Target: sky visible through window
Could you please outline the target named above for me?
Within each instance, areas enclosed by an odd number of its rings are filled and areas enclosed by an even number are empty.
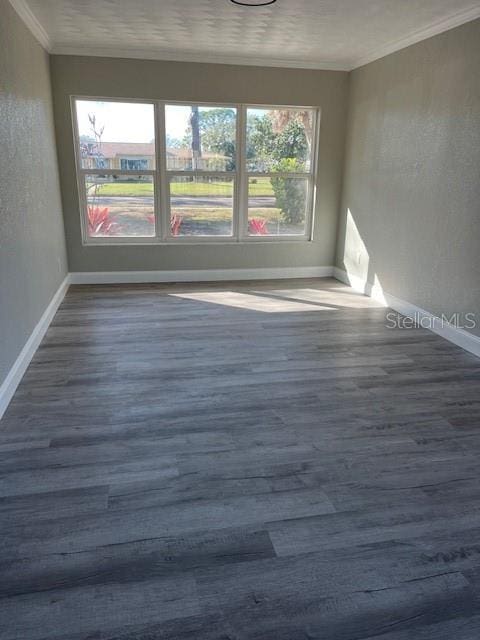
[[[153,105],[140,103],[102,102],[77,100],[76,104],[80,136],[84,135],[91,136],[91,127],[88,116],[90,114],[95,114],[98,126],[105,128],[101,139],[106,142],[150,142],[154,140],[155,134],[153,111]]]
[[[89,100],[77,100],[76,105],[80,135],[91,135],[91,128],[88,115],[92,113],[96,115],[98,124],[105,127],[102,139],[109,142],[151,142],[154,138],[153,106],[149,104],[137,103],[126,104],[119,102],[105,102]],[[169,105],[169,134],[176,138],[182,139],[189,124],[189,114],[184,105]],[[266,109],[252,109],[248,111],[261,117],[266,114]]]
[[[85,237],[90,238],[153,238],[157,242],[173,240],[177,237],[204,238],[220,237],[248,239],[257,236],[308,237],[312,208],[313,181],[312,160],[315,113],[313,109],[262,106],[145,102],[86,98],[75,100],[78,123],[77,152],[80,158],[79,168]],[[165,110],[165,129],[156,131],[155,110]],[[156,166],[158,147],[166,149],[165,160]],[[239,179],[244,186],[242,206],[238,184]],[[159,192],[165,194],[160,206],[155,194]],[[239,145],[243,162],[239,165],[237,154]],[[238,137],[234,134],[239,122],[242,128]],[[239,108],[246,115],[238,118]],[[160,140],[153,145],[157,132]]]

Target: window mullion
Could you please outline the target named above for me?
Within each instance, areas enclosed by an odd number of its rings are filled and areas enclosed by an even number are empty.
[[[301,179],[310,178],[313,176],[313,172],[305,172],[301,173],[297,172],[285,172],[268,171],[264,172],[248,172],[248,178],[260,178],[264,177],[271,178],[297,178]]]
[[[308,186],[307,203],[306,223],[305,228],[305,234],[308,240],[312,240],[313,234],[314,217],[315,211],[316,187],[316,182],[315,175],[311,174],[309,178]]]
[[[134,101],[100,99],[71,97],[74,126],[75,160],[81,212],[83,242],[114,243],[160,242],[172,241],[177,233],[171,233],[171,210],[177,210],[175,199],[172,206],[170,191],[179,196],[179,211],[193,221],[191,226],[184,225],[185,240],[198,241],[228,237],[215,234],[224,233],[227,217],[225,211],[233,198],[232,224],[230,240],[235,242],[275,239],[300,238],[303,220],[304,237],[312,239],[317,188],[318,155],[319,151],[320,111],[312,108],[312,134],[309,171],[304,171],[286,163],[283,169],[292,166],[296,171],[248,171],[247,156],[247,119],[251,108],[254,117],[264,117],[267,112],[282,109],[282,107],[235,105],[196,105],[214,108],[230,106],[236,110],[235,153],[235,171],[216,171],[215,167],[226,167],[230,152],[209,155],[205,152],[205,160],[197,170],[181,169],[189,166],[185,154],[170,149],[167,159],[167,124],[170,128],[170,103],[162,100]],[[122,146],[121,167],[102,167],[103,161],[84,162],[81,158],[120,158],[119,151],[105,145],[104,154],[84,142],[80,145],[80,134],[89,135],[88,123],[81,129],[78,117],[78,101],[91,101],[94,109],[96,101],[105,102],[108,108],[105,117],[121,107],[136,110],[135,103],[149,105],[148,114],[150,129],[149,142],[155,135],[155,168],[151,168],[152,148],[136,153],[128,154]],[[107,197],[111,194],[120,197],[115,200],[96,201],[106,206],[103,210],[90,211],[89,206],[92,184],[115,183],[126,183],[125,189],[107,186],[100,194]],[[228,188],[195,188],[192,192],[171,186],[177,176],[202,184],[230,183]],[[92,229],[100,213],[110,210],[110,216],[127,215],[113,222],[105,232]],[[276,209],[280,210],[278,187],[274,184],[274,193],[261,185],[269,183],[276,177],[284,181],[282,212],[277,214]],[[149,182],[154,184],[154,196],[152,204],[151,187],[127,190],[130,184]],[[251,237],[249,233],[249,213],[264,222],[263,226],[252,225]],[[143,155],[148,157],[148,168],[140,169]],[[148,200],[144,197],[130,205],[129,197],[144,196],[149,195]],[[300,218],[300,206],[306,205],[305,218]],[[259,186],[250,186],[251,178],[258,178]],[[171,128],[176,139],[178,124],[174,123]],[[228,204],[223,199],[208,201],[211,197],[225,198],[228,193]],[[91,109],[89,104],[81,106],[85,122],[85,109]],[[199,213],[206,212],[205,220],[195,217]],[[181,148],[189,146],[183,142],[172,146]],[[82,164],[95,164],[95,168],[87,168]],[[184,102],[175,104],[186,107],[192,105]],[[229,128],[228,141],[233,142]],[[170,165],[180,169],[170,170]],[[265,166],[260,163],[252,168]],[[216,120],[208,120],[211,126]],[[153,233],[153,217],[156,229]],[[141,225],[136,222],[141,216]],[[115,103],[126,103],[117,107]],[[175,161],[171,163],[170,153]]]
[[[247,136],[246,129],[246,109],[245,105],[239,105],[237,109],[237,146],[238,150],[237,155],[237,160],[238,164],[237,171],[237,196],[234,209],[237,220],[237,238],[239,241],[247,237],[248,225],[248,179],[246,169],[246,140]]]
[[[312,142],[310,151],[311,153],[310,177],[309,186],[310,190],[309,197],[309,226],[306,230],[308,235],[308,240],[313,240],[313,236],[315,227],[315,214],[317,194],[317,180],[319,164],[319,146],[320,124],[320,110],[316,109],[313,115],[314,121],[313,119]]]
[[[170,218],[169,205],[169,188],[167,175],[166,156],[166,140],[165,117],[165,104],[162,102],[156,102],[157,114],[157,136],[158,142],[156,183],[158,192],[158,206],[157,219],[159,227],[159,233],[157,234],[161,240],[167,239],[169,235]]]
[[[156,173],[155,170],[142,169],[136,170],[126,170],[115,168],[92,169],[88,168],[79,168],[77,172],[87,175],[125,175],[129,176],[148,175],[152,176]]]

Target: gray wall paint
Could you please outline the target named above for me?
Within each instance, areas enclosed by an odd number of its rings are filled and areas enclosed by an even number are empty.
[[[330,265],[333,259],[338,220],[337,265],[375,284],[375,277],[384,290],[435,313],[475,312],[480,319],[480,78],[480,21],[476,21],[411,47],[353,72],[350,77],[347,73],[82,57],[52,56],[51,65],[65,221],[71,271],[237,268]],[[315,233],[313,243],[236,244],[128,247],[82,247],[69,106],[69,94],[162,99],[319,105],[322,110]],[[5,0],[0,0],[0,175],[0,384],[67,272],[52,117],[48,57]],[[347,142],[344,137],[349,85],[350,92]],[[344,148],[343,199],[340,205]]]
[[[306,266],[333,265],[338,212],[340,200],[348,90],[348,73],[333,72],[119,59],[60,56],[52,56],[51,63],[62,192],[70,271],[150,270]],[[318,192],[315,222],[314,241],[310,243],[286,242],[254,244],[238,244],[98,247],[82,246],[77,188],[75,175],[72,130],[69,99],[71,94],[114,97],[270,104],[296,104],[321,107],[320,155],[317,184]]]
[[[67,267],[52,112],[48,56],[36,41],[6,0],[0,0],[0,251],[0,385],[5,377],[65,276]]]
[[[437,315],[475,312],[479,326],[472,332],[480,334],[480,20],[477,20],[408,48],[354,71],[351,75],[350,98],[343,195],[337,247],[337,266],[374,283],[375,277],[386,292],[417,305]]]

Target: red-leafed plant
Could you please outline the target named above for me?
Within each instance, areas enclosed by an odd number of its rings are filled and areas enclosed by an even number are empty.
[[[102,208],[95,206],[88,206],[88,231],[90,236],[105,235],[111,235],[116,227],[115,223],[110,219],[110,215],[108,207]]]
[[[87,206],[87,211],[88,233],[90,237],[95,236],[105,236],[112,235],[118,226],[116,223],[111,220],[108,207],[103,207],[98,206],[98,196],[100,185],[99,181],[94,179],[93,183],[87,186],[87,197],[92,204]],[[95,140],[96,159],[99,160],[102,156],[101,152],[102,138],[105,126],[98,127],[95,114],[88,114],[91,131]]]
[[[171,219],[171,230],[172,236],[178,236],[179,234],[183,219],[182,217],[177,215],[178,214],[174,214]]]
[[[171,219],[171,232],[173,236],[178,236],[183,220],[181,216],[174,214]],[[152,214],[145,216],[150,224],[155,224],[155,216]]]
[[[268,233],[267,224],[267,220],[259,218],[253,218],[248,221],[249,231],[250,235],[267,235]]]

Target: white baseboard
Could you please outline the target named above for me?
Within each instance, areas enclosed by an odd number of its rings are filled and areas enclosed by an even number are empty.
[[[275,268],[229,269],[189,270],[159,271],[125,271],[103,272],[71,272],[70,277],[70,284],[119,284],[142,283],[172,283],[227,281],[283,279],[332,277],[334,269],[330,265],[325,267],[297,267]]]
[[[25,372],[30,362],[45,334],[54,316],[66,293],[70,282],[69,276],[67,275],[50,302],[21,351],[0,388],[0,420],[3,415]]]
[[[160,283],[177,282],[196,282],[242,280],[261,280],[274,279],[331,277],[333,273],[333,267],[306,267],[210,270],[151,271],[99,272],[75,272],[68,275],[64,280],[50,302],[0,387],[0,419],[2,418],[31,360],[42,340],[51,322],[67,291],[70,284]]]
[[[480,337],[455,326],[419,307],[383,291],[379,285],[372,284],[339,268],[335,267],[333,273],[335,278],[401,314],[414,319],[419,325],[430,330],[476,356],[480,357]]]
[[[333,277],[405,316],[413,318],[419,322],[426,321],[428,328],[444,338],[480,358],[480,337],[447,323],[425,310],[385,292],[378,285],[374,285],[341,269],[328,267],[302,267],[250,269],[203,270],[120,272],[75,272],[68,275],[61,284],[27,341],[3,383],[0,387],[0,420],[3,415],[29,364],[48,328],[67,291],[70,284],[95,284],[177,282],[198,282],[240,280],[255,280]]]

